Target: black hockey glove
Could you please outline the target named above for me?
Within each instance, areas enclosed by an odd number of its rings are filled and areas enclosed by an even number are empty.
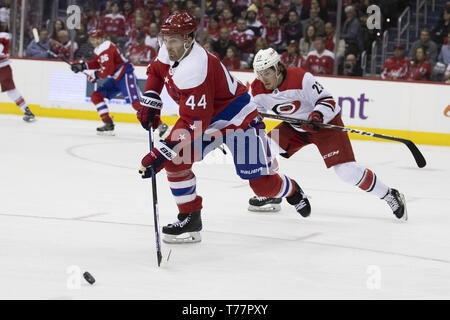
[[[71,64],[71,70],[76,73],[81,72],[87,69],[87,66],[85,62],[81,62],[79,63]]]

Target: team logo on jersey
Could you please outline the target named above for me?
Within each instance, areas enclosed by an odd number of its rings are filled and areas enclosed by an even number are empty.
[[[272,109],[274,113],[278,114],[282,114],[287,115],[293,114],[300,109],[301,104],[300,101],[295,101],[291,102],[285,103],[275,105]]]

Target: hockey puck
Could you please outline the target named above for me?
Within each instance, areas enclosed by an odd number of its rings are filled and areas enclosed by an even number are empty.
[[[91,285],[95,283],[95,278],[88,272],[84,272],[83,275],[84,279],[90,284],[91,284]]]

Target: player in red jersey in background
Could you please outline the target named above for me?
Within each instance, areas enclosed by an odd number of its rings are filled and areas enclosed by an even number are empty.
[[[35,120],[35,116],[30,110],[20,92],[16,89],[15,84],[13,79],[12,70],[10,66],[11,61],[9,59],[9,50],[11,38],[11,34],[7,32],[8,27],[6,23],[2,22],[0,25],[0,81],[2,92],[6,92],[9,97],[24,113],[23,120],[27,122],[31,122]]]
[[[251,85],[252,95],[260,111],[271,111],[277,114],[318,123],[328,123],[344,127],[340,114],[341,108],[323,86],[316,80],[312,74],[300,68],[287,68],[281,62],[279,56],[273,48],[258,51],[253,66],[258,78]],[[278,141],[272,139],[276,145],[274,149],[278,149],[281,156],[289,158],[303,147],[311,143],[316,145],[323,158],[327,168],[333,167],[336,173],[343,181],[356,186],[365,191],[371,193],[387,202],[398,219],[407,220],[407,215],[404,196],[394,189],[387,187],[371,170],[356,163],[348,133],[309,125],[296,126],[283,122],[268,134],[272,137],[276,135]],[[250,205],[249,209],[253,211],[266,211],[271,208],[273,203],[280,203],[282,199],[271,199],[255,197],[249,200]]]
[[[76,73],[88,69],[95,70],[94,74],[88,79],[94,83],[100,78],[110,78],[91,95],[91,100],[94,104],[104,124],[103,126],[97,128],[97,134],[102,135],[114,135],[114,124],[104,99],[112,99],[122,93],[128,103],[131,103],[134,109],[138,110],[140,106],[139,101],[140,94],[134,73],[133,67],[121,54],[118,48],[110,41],[105,38],[102,30],[94,30],[89,33],[89,41],[94,47],[94,56],[93,60],[86,62],[82,61],[71,65],[71,69]]]
[[[196,178],[192,169],[193,161],[199,161],[208,153],[224,143],[230,150],[233,157],[237,174],[243,179],[248,180],[251,187],[257,195],[271,197],[286,197],[288,202],[302,215],[307,216],[310,211],[309,201],[303,197],[303,192],[295,181],[282,174],[275,172],[275,163],[271,161],[267,137],[256,106],[252,101],[246,87],[232,76],[216,56],[209,53],[194,40],[197,26],[194,18],[187,12],[173,14],[167,18],[161,27],[160,34],[162,45],[156,60],[149,65],[147,72],[148,78],[145,91],[141,99],[141,107],[138,112],[138,119],[146,130],[158,127],[160,110],[163,105],[159,95],[164,85],[169,94],[179,106],[180,117],[165,140],[160,140],[151,151],[143,158],[140,172],[145,179],[151,177],[150,167],[157,172],[164,168],[167,174],[168,181],[179,210],[178,221],[162,228],[166,242],[195,242],[200,241],[202,198],[196,194]],[[190,236],[183,240],[177,236]]]
[[[394,53],[394,57],[389,59],[384,62],[381,73],[381,78],[389,80],[405,80],[409,78],[410,72],[410,60],[404,56],[404,46],[399,43],[395,45]]]

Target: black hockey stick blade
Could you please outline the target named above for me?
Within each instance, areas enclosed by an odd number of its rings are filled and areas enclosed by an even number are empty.
[[[314,126],[353,133],[370,136],[378,138],[404,143],[408,147],[414,158],[419,168],[425,167],[426,161],[424,157],[420,151],[417,147],[411,140],[395,137],[355,129],[328,124],[314,123]],[[260,113],[261,116],[274,119],[280,120],[294,124],[302,125],[305,124],[312,124],[312,122],[310,121],[272,114]]]

